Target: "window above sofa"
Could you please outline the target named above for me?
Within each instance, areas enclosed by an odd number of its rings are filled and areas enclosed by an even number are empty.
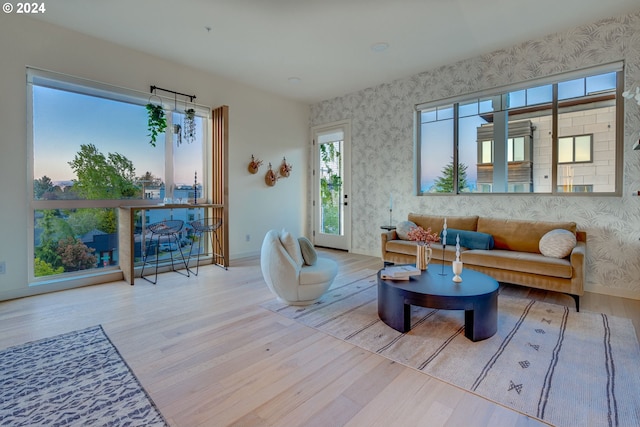
[[[418,105],[416,109],[416,180],[419,195],[445,194],[527,193],[563,195],[617,195],[621,195],[623,123],[622,111],[623,64],[621,62],[535,80],[501,88]]]

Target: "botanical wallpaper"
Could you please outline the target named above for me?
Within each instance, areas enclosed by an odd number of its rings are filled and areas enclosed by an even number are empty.
[[[625,60],[625,89],[633,89],[640,84],[640,10],[635,13],[601,21],[519,44],[510,48],[475,57],[409,77],[315,104],[311,108],[311,127],[347,119],[351,121],[351,166],[352,252],[380,256],[380,226],[389,223],[389,200],[393,195],[393,219],[395,223],[406,218],[409,212],[443,215],[474,215],[524,219],[575,221],[579,229],[588,232],[586,290],[640,299],[640,196],[631,195],[640,191],[640,151],[631,149],[640,136],[640,107],[632,100],[625,100],[623,197],[559,197],[546,195],[414,196],[414,106],[418,104],[592,66]]]

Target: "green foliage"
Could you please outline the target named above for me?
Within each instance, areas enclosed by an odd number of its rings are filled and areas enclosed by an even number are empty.
[[[321,165],[320,192],[322,207],[322,220],[323,232],[329,234],[339,234],[340,230],[340,223],[339,212],[341,189],[343,182],[342,178],[339,173],[341,169],[342,158],[339,149],[339,143],[320,144]],[[337,165],[337,172],[332,168]]]
[[[53,275],[60,274],[64,272],[64,267],[60,266],[61,267],[54,267],[50,264],[45,261],[41,260],[40,258],[36,257],[34,261],[34,273],[35,277],[48,276]]]
[[[148,115],[148,128],[150,140],[149,142],[152,146],[156,147],[156,140],[158,135],[164,132],[167,126],[167,123],[164,110],[162,105],[158,105],[149,103],[146,107]]]
[[[438,193],[454,193],[454,163],[452,161],[442,169],[442,176],[437,178],[434,183],[434,191]],[[468,167],[462,163],[458,163],[458,186],[460,193],[468,189],[468,185],[466,172]]]
[[[61,218],[59,210],[43,210],[41,218],[37,219],[37,226],[43,230],[40,236],[40,245],[35,248],[35,257],[51,265],[55,268],[62,266],[60,257],[57,251],[59,239],[73,235],[71,228],[66,221]]]
[[[95,267],[97,262],[97,257],[93,253],[95,250],[86,246],[83,242],[78,239],[70,237],[59,240],[57,251],[65,271],[74,271],[83,270]]]
[[[136,185],[135,168],[130,160],[118,153],[110,153],[106,156],[100,152],[94,144],[82,144],[80,150],[69,164],[75,173],[77,178],[74,182],[74,191],[79,195],[87,199],[115,199],[130,198],[140,193],[140,188]]]
[[[45,175],[42,178],[34,180],[34,199],[42,199],[45,194],[52,191],[55,187],[51,179]]]

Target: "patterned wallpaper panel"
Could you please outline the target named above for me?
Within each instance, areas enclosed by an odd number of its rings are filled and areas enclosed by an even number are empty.
[[[393,222],[405,219],[410,212],[450,215],[473,214],[506,218],[575,221],[580,229],[588,232],[587,277],[587,290],[640,299],[640,197],[631,194],[640,190],[640,151],[631,149],[640,132],[640,106],[631,100],[625,100],[623,197],[560,197],[540,195],[434,196],[414,196],[413,110],[417,104],[621,60],[625,60],[625,88],[634,88],[640,84],[640,10],[635,13],[601,21],[519,44],[510,48],[479,56],[416,75],[315,104],[311,108],[311,127],[349,118],[352,125],[352,193],[351,197],[352,220],[352,251],[376,256],[380,254],[380,226],[389,222],[389,197],[393,195]]]

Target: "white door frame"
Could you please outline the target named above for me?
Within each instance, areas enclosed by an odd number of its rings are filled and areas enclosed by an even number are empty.
[[[351,120],[344,120],[311,127],[311,135],[313,155],[312,186],[313,190],[311,204],[313,215],[312,227],[313,243],[318,246],[350,251],[351,247],[351,211],[352,207],[351,192]],[[341,202],[342,206],[342,235],[332,235],[320,233],[320,223],[321,219],[320,210],[320,192],[319,169],[320,163],[319,146],[317,143],[318,135],[330,133],[337,131],[342,131],[344,135],[343,140],[342,162],[343,168],[342,178],[344,198]]]

